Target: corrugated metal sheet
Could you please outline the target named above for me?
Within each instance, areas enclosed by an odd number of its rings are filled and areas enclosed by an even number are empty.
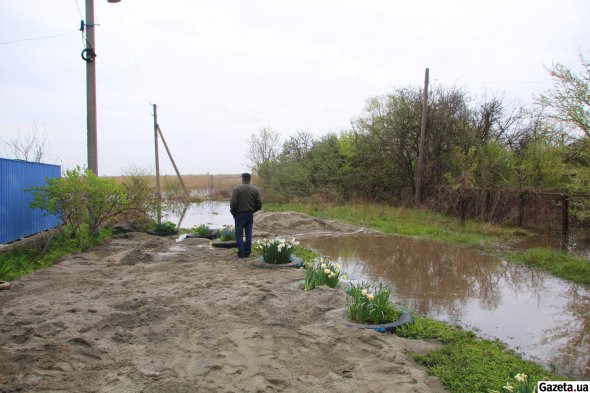
[[[0,244],[8,243],[58,226],[62,221],[57,217],[45,215],[44,211],[28,207],[33,199],[32,193],[25,191],[33,187],[46,185],[46,178],[60,177],[61,170],[60,166],[0,158]]]

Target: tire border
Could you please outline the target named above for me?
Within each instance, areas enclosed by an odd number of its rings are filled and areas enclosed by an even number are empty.
[[[402,310],[400,315],[397,320],[392,322],[381,324],[359,324],[352,322],[348,319],[348,315],[346,311],[345,314],[346,322],[347,326],[354,327],[362,329],[370,329],[374,330],[378,332],[387,333],[392,333],[397,329],[415,323],[414,319],[412,315],[409,311]]]

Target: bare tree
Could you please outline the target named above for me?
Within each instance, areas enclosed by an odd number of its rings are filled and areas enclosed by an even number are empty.
[[[282,156],[282,159],[293,160],[299,160],[303,159],[306,154],[312,149],[314,142],[314,138],[311,133],[300,130],[293,136],[289,137],[287,141],[283,144],[281,156]]]
[[[36,123],[34,123],[32,132],[25,135],[21,132],[19,127],[17,125],[18,133],[17,138],[9,140],[0,137],[5,146],[4,150],[9,157],[19,160],[34,162],[41,162],[47,158],[49,144],[47,140],[47,136],[46,131],[39,135]]]
[[[268,127],[260,129],[257,134],[252,134],[248,141],[249,148],[247,154],[247,158],[254,172],[258,172],[263,165],[275,159],[279,153],[280,145],[280,134]]]

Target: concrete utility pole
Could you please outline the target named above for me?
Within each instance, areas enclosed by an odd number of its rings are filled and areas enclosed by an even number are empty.
[[[86,46],[82,54],[82,56],[86,63],[87,106],[87,146],[88,168],[98,175],[97,131],[97,116],[96,93],[96,73],[95,60],[96,56],[95,47],[94,0],[86,0],[85,8],[86,18],[84,25],[86,33]],[[117,3],[121,0],[106,0],[110,3]]]
[[[425,140],[426,129],[427,121],[427,111],[428,107],[427,103],[428,97],[429,72],[429,68],[426,68],[422,101],[422,108],[421,127],[419,149],[419,154],[415,186],[416,190],[415,199],[415,205],[418,206],[421,204],[421,190],[422,176],[424,156]]]
[[[161,204],[162,199],[160,182],[159,159],[158,136],[158,128],[159,128],[157,120],[157,108],[156,104],[153,104],[154,129],[155,156],[156,181],[156,189],[157,205],[158,203],[157,210],[157,222],[159,226],[161,223],[161,208],[162,202]]]

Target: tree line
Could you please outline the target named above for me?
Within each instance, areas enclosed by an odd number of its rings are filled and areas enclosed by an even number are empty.
[[[422,190],[423,200],[439,197],[447,190],[503,188],[513,190],[555,191],[574,193],[590,192],[590,62],[581,55],[582,71],[577,73],[560,64],[547,68],[554,80],[553,88],[536,97],[529,107],[509,103],[501,96],[473,97],[460,88],[436,86],[429,93],[427,109],[427,137],[425,145]],[[369,98],[361,114],[351,121],[349,129],[316,137],[302,130],[282,141],[278,132],[265,127],[250,137],[248,157],[262,184],[267,199],[283,200],[314,195],[337,201],[361,200],[390,203],[409,203],[413,200],[419,148],[422,107],[422,87],[395,88],[390,94]]]

